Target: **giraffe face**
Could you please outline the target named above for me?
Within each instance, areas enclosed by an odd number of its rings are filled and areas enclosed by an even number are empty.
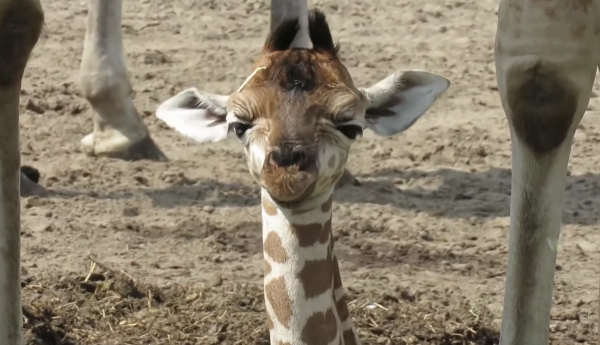
[[[221,141],[234,134],[244,147],[251,176],[279,203],[296,204],[310,197],[329,191],[342,176],[351,145],[367,128],[382,136],[389,136],[402,132],[414,124],[449,86],[447,78],[417,70],[395,73],[368,88],[357,89],[348,71],[338,58],[338,48],[334,43],[324,14],[318,11],[311,11],[308,22],[308,31],[313,47],[309,49],[289,48],[299,30],[298,19],[285,21],[269,35],[263,47],[263,51],[254,64],[255,71],[240,90],[229,95],[218,95],[191,88],[183,91],[164,102],[157,109],[157,117],[184,135],[203,143]]]
[[[235,93],[230,97],[227,109],[230,126],[245,148],[249,170],[254,179],[266,190],[276,202],[295,203],[330,190],[343,173],[351,145],[359,137],[366,126],[365,113],[365,96],[356,89],[348,72],[336,56],[336,49],[331,40],[328,50],[273,50],[274,43],[266,42],[267,52],[261,56],[255,65],[267,67],[257,73],[240,92]]]

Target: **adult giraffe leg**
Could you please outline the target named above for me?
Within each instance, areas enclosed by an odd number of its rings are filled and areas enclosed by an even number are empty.
[[[501,101],[510,126],[512,150],[512,178],[508,262],[500,345],[549,344],[549,327],[558,239],[560,231],[567,166],[574,133],[588,105],[599,55],[595,30],[597,18],[593,10],[588,11],[583,2],[577,4],[555,0],[544,2],[529,0],[502,0],[499,9],[499,18],[495,49],[496,72]],[[571,29],[577,24],[578,30]]]
[[[600,289],[599,290],[599,295],[598,308],[597,312],[598,312],[597,318],[598,316],[598,324],[597,322],[598,328],[598,343],[596,344],[600,345]],[[600,72],[600,62],[598,65],[598,69]],[[599,286],[600,287],[600,283]]]
[[[270,31],[272,31],[280,25],[284,20],[289,19],[299,18],[300,26],[307,29],[308,23],[308,0],[271,0],[271,16]],[[292,44],[296,46],[307,46],[312,47],[312,43],[308,35],[301,35],[296,36]],[[308,30],[300,30],[300,32],[304,33],[308,32]]]
[[[38,180],[34,179],[23,171],[23,166],[20,173],[20,195],[24,197],[33,196],[47,196],[49,193],[45,188],[38,184]]]
[[[20,263],[20,206],[19,187],[20,165],[19,134],[19,98],[23,73],[31,52],[38,40],[44,20],[43,12],[39,0],[0,0],[0,167],[0,344],[21,345]]]
[[[130,160],[146,159],[155,160],[166,160],[166,157],[153,141],[132,100],[132,88],[128,77],[122,39],[121,26],[122,0],[89,0],[88,20],[80,71],[80,80],[84,95],[92,106],[94,112],[93,116],[94,130],[82,140],[82,145],[88,154],[98,156],[106,156]]]

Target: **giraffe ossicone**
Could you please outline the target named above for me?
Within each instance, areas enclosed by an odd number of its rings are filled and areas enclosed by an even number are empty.
[[[157,108],[156,116],[183,135],[201,143],[218,142],[235,134],[245,149],[250,174],[261,187],[265,281],[265,302],[272,345],[352,345],[360,343],[349,314],[336,256],[333,250],[332,221],[333,193],[337,182],[343,174],[351,145],[367,128],[381,136],[390,136],[406,130],[420,118],[449,86],[450,82],[442,76],[419,70],[394,73],[371,87],[356,88],[348,71],[338,57],[338,46],[334,43],[324,14],[314,9],[309,13],[307,26],[297,19],[283,21],[268,37],[253,67],[254,72],[239,90],[229,95],[219,95],[189,88],[168,99]]]

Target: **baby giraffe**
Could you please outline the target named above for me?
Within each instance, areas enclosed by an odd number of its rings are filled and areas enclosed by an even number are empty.
[[[450,85],[446,78],[423,71],[410,71],[393,74],[369,88],[360,89],[355,86],[349,73],[338,57],[338,46],[334,43],[324,14],[316,10],[310,12],[306,23],[297,19],[285,21],[270,34],[253,68],[254,72],[237,91],[228,96],[208,93],[192,88],[183,91],[164,102],[157,110],[157,117],[182,134],[202,143],[223,140],[231,133],[235,134],[244,147],[250,174],[262,189],[262,210],[265,271],[264,291],[271,345],[354,345],[360,343],[349,314],[336,257],[334,253],[331,220],[334,187],[344,171],[351,144],[368,128],[382,136],[397,134],[410,127]]]

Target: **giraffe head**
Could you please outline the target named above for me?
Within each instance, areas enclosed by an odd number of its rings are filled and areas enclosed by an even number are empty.
[[[308,22],[308,36],[312,44],[312,48],[298,48],[291,45],[300,29],[298,19],[285,21],[269,35],[254,66],[254,72],[238,90],[230,95],[218,95],[191,88],[183,91],[161,104],[157,110],[157,117],[181,133],[199,142],[216,142],[235,134],[244,147],[251,175],[270,195],[276,203],[292,205],[330,191],[343,173],[351,145],[367,128],[382,136],[390,136],[406,130],[424,113],[450,85],[446,78],[423,71],[398,72],[367,88],[357,88],[338,54],[338,46],[334,43],[325,17],[320,11],[310,11]]]

